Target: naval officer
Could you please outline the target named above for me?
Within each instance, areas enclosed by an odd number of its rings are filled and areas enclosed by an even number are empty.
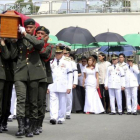
[[[51,63],[51,67],[53,79],[53,83],[48,86],[48,93],[50,93],[50,114],[51,120],[50,118],[50,123],[55,124],[58,122],[58,124],[62,124],[65,119],[66,109],[66,95],[69,94],[70,94],[72,87],[73,74],[70,61],[63,56],[63,50],[65,46],[62,44],[58,44],[56,48],[56,51],[55,58]]]
[[[129,116],[132,112],[133,115],[137,115],[137,95],[138,81],[137,76],[138,78],[139,70],[137,65],[133,63],[134,58],[133,56],[129,56],[127,59],[127,67],[125,77],[125,91],[127,103],[127,113]],[[132,104],[131,102],[132,100]]]
[[[114,54],[110,57],[112,57],[112,65],[108,67],[107,72],[106,78],[105,81],[105,87],[106,91],[107,89],[109,90],[109,94],[110,100],[111,111],[110,115],[114,115],[116,114],[115,105],[115,97],[117,101],[118,110],[118,114],[121,115],[122,115],[122,99],[121,90],[124,90],[125,84],[124,74],[124,70],[119,66],[118,61],[118,55]]]

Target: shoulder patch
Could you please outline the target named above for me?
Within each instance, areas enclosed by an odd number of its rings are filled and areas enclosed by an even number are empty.
[[[64,60],[71,61],[71,58],[67,57],[65,57]]]

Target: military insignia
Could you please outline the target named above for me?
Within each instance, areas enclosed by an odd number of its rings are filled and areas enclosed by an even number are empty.
[[[64,68],[67,66],[64,64],[62,64],[61,67]]]
[[[44,31],[45,28],[43,27],[40,29]]]

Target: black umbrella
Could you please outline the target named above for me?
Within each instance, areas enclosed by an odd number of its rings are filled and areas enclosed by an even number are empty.
[[[82,53],[91,51],[96,49],[100,47],[93,47],[91,48],[80,48],[76,50],[75,54],[81,54]]]
[[[126,40],[120,35],[116,33],[108,32],[104,32],[106,33],[102,33],[95,36],[96,41],[99,42],[126,42]]]
[[[69,28],[65,28],[58,32],[56,35],[58,39],[63,41],[68,42],[71,44],[80,44],[87,45],[93,42],[96,42],[95,39],[90,32],[86,29],[78,27],[67,27]]]

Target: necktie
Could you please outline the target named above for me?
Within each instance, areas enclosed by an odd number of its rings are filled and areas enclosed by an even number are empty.
[[[57,60],[57,65],[59,65],[59,60]]]
[[[115,64],[114,66],[114,70],[116,68]]]

